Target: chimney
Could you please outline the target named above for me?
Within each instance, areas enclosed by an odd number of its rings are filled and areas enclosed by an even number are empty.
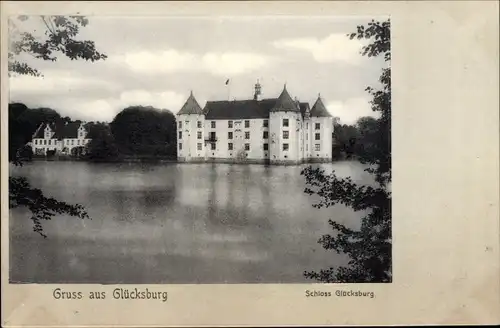
[[[254,100],[261,100],[261,83],[260,85],[259,80],[257,80],[257,83],[255,85]]]

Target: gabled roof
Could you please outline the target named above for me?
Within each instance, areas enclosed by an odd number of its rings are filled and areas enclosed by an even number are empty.
[[[278,99],[275,105],[272,109],[272,111],[294,111],[296,112],[301,111],[300,110],[296,103],[291,97],[288,92],[285,85],[283,90]]]
[[[78,127],[79,129],[81,123],[75,122],[69,122],[69,123],[63,126],[56,130],[56,134],[59,139],[62,138],[77,138],[78,136]]]
[[[41,123],[35,132],[33,136],[33,138],[44,138],[45,129],[48,124],[46,123]]]
[[[313,106],[311,110],[310,115],[316,117],[332,117],[332,116],[327,110],[322,101],[320,96],[318,96],[318,98]]]
[[[192,92],[192,90],[190,94],[190,95],[181,109],[177,114],[178,115],[202,114],[203,114],[202,108],[200,106],[196,100]]]
[[[67,138],[78,138],[78,130],[81,124],[80,122],[70,122],[66,124],[62,122],[56,123],[58,124],[53,123],[47,124],[49,123],[44,123],[38,128],[33,137],[34,138],[44,138],[44,133],[47,126],[54,132],[52,139],[57,139],[59,140]]]

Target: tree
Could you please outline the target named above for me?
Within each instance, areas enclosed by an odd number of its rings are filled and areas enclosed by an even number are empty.
[[[147,106],[131,106],[118,113],[110,124],[111,130],[120,153],[127,155],[152,157],[157,156],[168,156],[174,158],[176,157],[176,123],[174,114],[167,110],[162,110]]]
[[[357,157],[362,160],[375,149],[377,149],[378,124],[376,119],[372,117],[362,117],[356,121],[357,137],[354,151]]]
[[[379,80],[382,86],[379,90],[369,86],[365,90],[372,96],[371,105],[373,111],[380,113],[380,118],[358,122],[370,146],[360,153],[358,161],[368,165],[367,171],[374,176],[376,183],[375,187],[354,184],[351,178],[340,179],[334,173],[328,174],[318,168],[307,167],[301,172],[305,177],[307,186],[305,190],[307,194],[319,196],[321,200],[312,206],[317,208],[333,206],[337,204],[343,204],[350,207],[355,211],[366,211],[366,215],[362,217],[360,229],[356,231],[329,219],[329,224],[335,233],[323,235],[318,241],[324,248],[349,255],[348,266],[332,267],[318,271],[303,272],[305,277],[323,282],[359,283],[364,282],[392,282],[392,241],[391,194],[389,187],[391,180],[391,121],[390,44],[390,21],[378,22],[373,20],[366,26],[357,26],[357,32],[349,34],[349,38],[367,39],[371,42],[361,50],[362,55],[370,57],[383,56],[388,65],[382,72]]]
[[[119,157],[119,153],[117,148],[112,134],[108,125],[100,123],[95,123],[90,126],[89,134],[88,136],[91,140],[87,146],[87,158],[91,161],[106,161],[115,160]]]
[[[9,75],[26,75],[41,76],[40,72],[23,59],[24,54],[40,60],[56,61],[59,56],[64,55],[72,60],[81,59],[93,61],[104,60],[106,56],[96,50],[94,42],[89,40],[77,40],[80,29],[88,24],[88,20],[82,16],[38,16],[36,17],[20,16],[15,19],[9,19],[9,34],[11,41],[8,53],[8,65]],[[88,220],[88,214],[80,204],[72,205],[50,198],[45,197],[40,189],[32,188],[25,177],[9,177],[9,208],[24,206],[31,210],[31,219],[34,224],[33,230],[43,236],[47,237],[43,232],[42,221],[49,220],[57,214],[66,214]],[[35,29],[27,30],[26,21],[37,19],[45,28],[43,36],[36,35]],[[15,144],[9,144],[9,161],[15,165],[23,165],[17,155],[17,151],[13,151]],[[9,135],[19,128],[16,124],[9,126]],[[26,112],[19,105],[17,112]]]
[[[336,124],[334,128],[334,137],[335,143],[333,146],[333,153],[339,155],[340,157],[340,153],[345,154],[347,158],[351,158],[355,153],[355,149],[359,134],[356,126],[343,124]]]
[[[81,28],[89,24],[88,19],[82,16],[38,16],[39,21],[45,28],[43,36],[35,34],[34,29],[27,31],[23,29],[23,23],[29,20],[30,16],[18,16],[17,19],[13,18],[9,20],[9,28],[10,36],[14,39],[9,50],[8,57],[8,62],[9,74],[15,74],[39,76],[42,73],[18,57],[23,54],[28,54],[34,58],[49,61],[57,61],[59,55],[63,55],[73,60],[81,59],[93,61],[104,60],[107,56],[97,51],[94,42],[89,40],[76,40]]]

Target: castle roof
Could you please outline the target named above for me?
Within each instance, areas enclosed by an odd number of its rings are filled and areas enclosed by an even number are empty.
[[[278,97],[277,101],[275,105],[272,109],[272,111],[290,111],[299,112],[300,110],[296,103],[291,97],[288,92],[285,85],[283,90],[279,97]]]
[[[330,117],[332,116],[327,110],[322,101],[320,96],[318,96],[318,98],[312,108],[311,107],[310,115],[316,117]]]
[[[272,99],[252,100],[215,101],[209,101],[207,102],[203,111],[207,120],[214,119],[228,119],[228,120],[269,118],[269,115],[280,101],[280,98],[270,98]],[[304,115],[310,104],[301,102],[303,103],[299,103],[300,112]],[[292,101],[295,109],[298,106]],[[297,109],[293,111],[299,111]]]
[[[196,100],[192,92],[191,91],[190,95],[181,109],[178,113],[177,115],[182,115],[199,114],[203,114],[202,108],[200,106]]]

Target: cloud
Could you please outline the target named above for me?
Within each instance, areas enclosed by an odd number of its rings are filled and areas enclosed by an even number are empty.
[[[157,92],[150,92],[146,90],[129,90],[121,93],[116,97],[108,98],[85,102],[80,102],[76,105],[70,101],[73,110],[84,115],[83,119],[89,120],[110,121],[123,109],[130,106],[152,106],[159,109],[167,109],[175,113],[179,110],[187,97],[188,96],[171,91]]]
[[[344,34],[331,34],[325,38],[321,39],[312,37],[306,38],[281,39],[273,42],[274,47],[281,49],[292,49],[304,51],[310,53],[316,61],[321,63],[340,62],[352,64],[359,64],[363,59],[359,52],[364,44],[363,41],[355,39],[351,40]]]
[[[62,116],[68,116],[73,119],[79,119],[87,121],[112,121],[116,114],[126,107],[133,106],[152,106],[159,109],[167,109],[174,113],[178,111],[189,95],[175,92],[170,90],[159,92],[153,92],[146,90],[137,89],[124,91],[115,95],[109,95],[99,98],[93,97],[83,98],[79,95],[74,95],[69,93],[57,95],[57,104],[54,103],[54,95],[50,93],[51,89],[47,89],[48,93],[41,93],[37,95],[16,93],[9,99],[13,102],[23,102],[29,107],[47,107],[55,109]]]
[[[369,102],[371,100],[364,98],[351,98],[344,101],[336,101],[328,102],[326,105],[327,110],[334,116],[340,118],[340,123],[345,124],[354,124],[360,117],[367,116],[378,117],[377,113],[372,111],[371,106]]]
[[[152,106],[159,109],[166,109],[171,110],[174,114],[181,107],[187,96],[170,91],[160,92],[162,93],[149,92],[145,90],[130,90],[122,93],[117,97],[75,103],[68,98],[67,102],[71,107],[73,112],[78,112],[82,116],[78,118],[87,120],[104,121],[110,122],[116,114],[126,107],[139,105],[144,106]]]
[[[47,95],[48,93],[59,94],[64,93],[79,92],[83,91],[89,93],[96,90],[106,90],[109,92],[116,89],[120,86],[110,80],[104,80],[96,78],[79,76],[71,71],[57,70],[53,71],[48,70],[43,72],[45,76],[41,77],[38,77],[23,75],[12,77],[9,80],[11,93],[26,94],[34,95],[37,94]]]
[[[132,90],[121,93],[119,98],[118,103],[123,107],[138,105],[148,106],[148,105],[152,106],[156,108],[164,109],[168,109],[175,113],[179,110],[187,98],[187,96],[176,92],[171,91],[157,92],[151,92],[144,90]]]
[[[225,52],[221,53],[213,52],[209,52],[202,55],[189,52],[184,52],[172,49],[161,51],[146,51],[130,53],[112,57],[115,64],[124,65],[135,72],[142,73],[164,73],[187,72],[206,72],[220,76],[230,76],[251,72],[263,68],[271,63],[271,58],[267,56],[255,53],[237,52]]]

